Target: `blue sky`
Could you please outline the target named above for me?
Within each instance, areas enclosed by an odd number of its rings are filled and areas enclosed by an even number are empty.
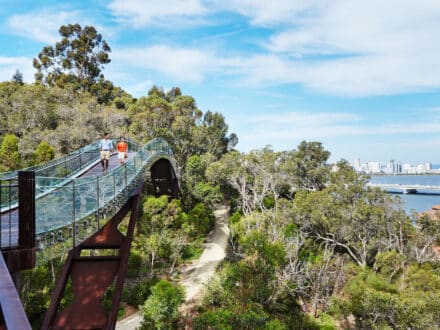
[[[332,162],[344,158],[350,161],[357,157],[364,161],[386,161],[392,159],[413,163],[429,161],[440,164],[440,0],[369,0],[285,0],[258,1],[244,0],[116,0],[108,1],[0,0],[0,80],[10,80],[16,68],[22,72],[26,81],[33,82],[32,60],[45,45],[54,45],[59,39],[58,29],[62,24],[76,23],[95,26],[112,48],[111,63],[106,66],[104,73],[107,78],[137,97],[145,95],[153,83],[166,89],[176,86],[195,98],[200,109],[222,112],[232,132],[237,132],[239,139],[238,149],[244,151],[270,145],[276,150],[294,149],[301,140],[321,141],[332,154]]]

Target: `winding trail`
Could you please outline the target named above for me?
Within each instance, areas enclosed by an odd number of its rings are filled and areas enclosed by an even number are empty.
[[[181,308],[183,310],[198,298],[204,285],[215,272],[216,267],[227,256],[225,251],[228,243],[229,229],[227,222],[229,208],[223,204],[214,211],[215,219],[215,227],[206,240],[203,252],[199,259],[183,271],[180,283],[185,289],[186,296],[185,302]],[[116,323],[116,330],[133,330],[140,326],[142,319],[142,312],[138,312]]]

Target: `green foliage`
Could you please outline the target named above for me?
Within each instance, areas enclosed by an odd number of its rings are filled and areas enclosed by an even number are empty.
[[[185,246],[182,252],[182,259],[185,260],[190,260],[195,259],[200,257],[203,252],[203,237],[200,237],[200,238],[189,244]]]
[[[222,309],[217,309],[213,311],[207,311],[196,317],[193,321],[193,326],[194,330],[212,329],[219,330],[234,330],[234,321],[236,313],[237,312],[233,311]]]
[[[54,259],[47,263],[38,266],[33,269],[20,272],[20,297],[27,316],[31,324],[34,329],[39,329],[41,328],[45,313],[50,303],[51,295],[54,289],[57,278],[62,265],[61,260],[57,259]],[[66,296],[60,301],[60,305],[63,309],[68,302],[72,302],[73,293],[71,285],[71,281],[68,281],[66,289]]]
[[[390,282],[395,279],[399,275],[401,275],[401,272],[404,271],[405,260],[405,256],[399,253],[395,250],[390,251],[382,252],[376,255],[375,262],[375,267],[380,273],[388,278]]]
[[[265,196],[262,201],[264,206],[264,209],[270,209],[274,208],[275,204],[275,200],[274,200],[273,196]]]
[[[176,286],[165,280],[162,280],[154,285],[151,289],[152,294],[145,302],[143,306],[144,318],[141,329],[149,329],[153,328],[158,329],[168,329],[173,327],[177,321],[179,305],[184,301],[184,291],[182,287]]]
[[[258,254],[264,261],[268,265],[275,267],[283,264],[285,256],[285,251],[283,245],[279,242],[270,242],[266,234],[260,231],[254,230],[245,235],[240,239],[240,243],[242,247],[244,252],[248,255],[253,255]]]
[[[48,143],[45,141],[41,141],[40,143],[33,154],[33,160],[32,164],[35,165],[42,163],[47,162],[55,158],[55,151],[53,147]]]
[[[136,307],[143,305],[148,298],[151,294],[151,288],[158,282],[158,278],[147,279],[149,278],[144,278],[139,282],[135,284],[131,289],[130,287],[129,293],[126,298],[125,301],[129,304]]]
[[[344,289],[344,295],[339,298],[335,299],[336,310],[346,316],[351,314],[355,316],[357,325],[362,328],[379,327],[402,328],[438,328],[440,319],[437,312],[440,305],[439,301],[440,293],[440,277],[429,265],[419,266],[414,265],[409,268],[408,274],[404,278],[404,284],[401,277],[390,283],[385,276],[376,273],[368,269],[361,270],[348,281]]]
[[[18,151],[18,144],[19,140],[16,136],[11,134],[6,134],[3,138],[2,142],[0,146],[0,171],[8,171],[20,168],[21,160],[20,155]]]
[[[284,323],[277,319],[273,319],[275,320],[271,320],[267,322],[266,321],[265,329],[268,330],[286,330],[288,329],[286,325]]]
[[[224,117],[217,113],[208,112],[204,114],[197,107],[195,100],[190,96],[182,95],[178,88],[174,88],[167,94],[161,89],[156,86],[153,86],[146,97],[141,97],[136,103],[129,107],[130,125],[129,129],[130,133],[138,137],[141,141],[145,142],[156,137],[161,137],[165,139],[170,143],[178,163],[185,166],[189,157],[207,153],[211,153],[214,157],[218,158],[227,151],[229,144],[236,140],[235,135],[227,136],[227,126],[224,121]]]
[[[213,228],[215,223],[215,219],[212,210],[207,209],[204,204],[198,202],[194,207],[188,214],[188,220],[190,224],[194,226],[195,231],[192,235],[208,234]]]
[[[223,309],[218,309],[214,311],[208,311],[203,313],[194,319],[193,325],[194,329],[217,329],[221,330],[238,329],[286,329],[280,322],[268,321],[269,316],[259,305],[250,305],[246,310],[242,311]]]
[[[314,325],[321,330],[334,330],[338,329],[332,317],[329,315],[325,313],[321,313],[318,318],[311,320],[310,323]]]
[[[232,224],[238,223],[241,218],[244,215],[240,212],[242,211],[235,211],[229,218],[229,223]]]
[[[141,254],[133,249],[131,249],[127,264],[127,277],[134,277],[138,276],[143,262],[143,258]]]
[[[137,229],[142,233],[150,233],[159,231],[161,229],[171,227],[171,226],[178,227],[187,222],[187,216],[181,206],[181,202],[176,199],[169,201],[167,196],[164,195],[159,197],[149,196],[143,204],[143,214],[140,226]]]
[[[211,184],[203,182],[198,182],[192,191],[193,196],[197,199],[195,200],[201,201],[208,205],[212,206],[222,201],[222,195],[220,191],[219,186],[212,186]]]
[[[327,180],[329,173],[329,168],[325,165],[330,156],[330,152],[323,149],[321,142],[310,142],[302,141],[298,147],[291,160],[293,167],[294,180],[300,189],[308,189],[319,190],[323,189]]]

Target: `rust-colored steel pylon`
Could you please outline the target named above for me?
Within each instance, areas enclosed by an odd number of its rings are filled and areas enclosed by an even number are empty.
[[[114,329],[127,270],[127,262],[130,250],[136,219],[137,212],[139,207],[142,184],[140,184],[136,191],[123,207],[119,210],[113,218],[96,233],[70,251],[55,290],[52,295],[50,306],[46,313],[42,329]],[[111,310],[108,314],[100,303],[106,289],[116,280]],[[59,310],[59,306],[70,276],[71,277],[74,299],[66,308]],[[81,256],[82,250],[99,250],[101,249],[112,249],[119,250],[119,254],[114,256]],[[126,237],[118,230],[118,226],[128,212],[131,212]]]

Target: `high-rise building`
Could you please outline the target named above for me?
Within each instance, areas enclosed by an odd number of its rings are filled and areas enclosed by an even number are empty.
[[[368,173],[381,173],[381,166],[380,162],[368,162]]]

